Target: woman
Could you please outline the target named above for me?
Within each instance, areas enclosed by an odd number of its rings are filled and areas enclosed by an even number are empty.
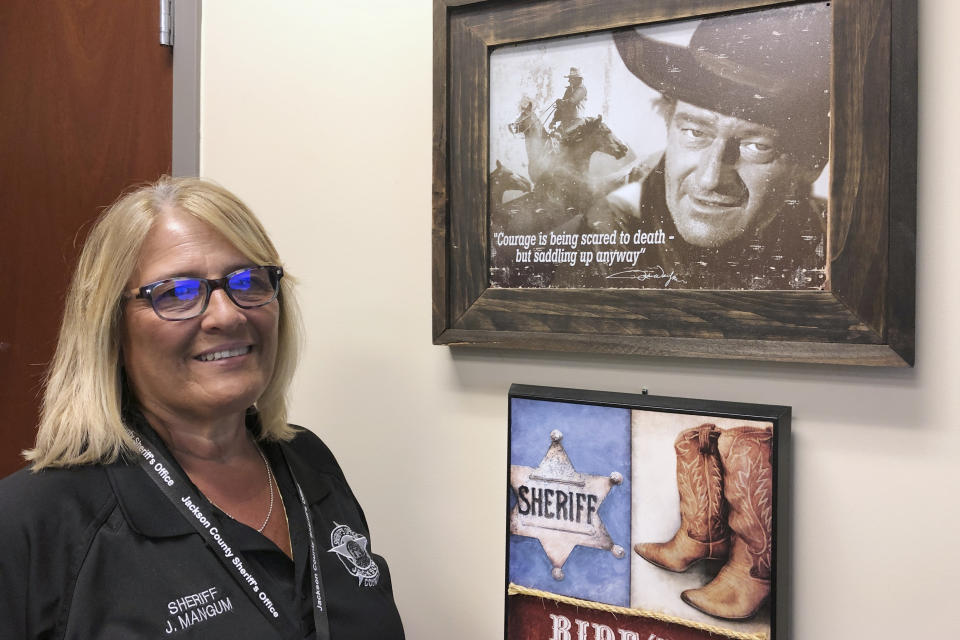
[[[289,276],[259,221],[235,196],[218,186],[198,179],[163,179],[120,198],[91,229],[68,293],[56,354],[48,373],[36,447],[24,453],[33,466],[0,482],[0,638],[244,638],[391,639],[404,637],[385,560],[371,553],[365,517],[332,454],[313,433],[286,424],[285,395],[297,361],[298,318]]]

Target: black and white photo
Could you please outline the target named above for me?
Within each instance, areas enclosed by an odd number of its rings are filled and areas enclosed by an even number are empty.
[[[492,287],[631,288],[753,290],[829,289],[827,254],[830,105],[831,8],[821,2],[599,32],[503,46],[490,53],[490,281]]]

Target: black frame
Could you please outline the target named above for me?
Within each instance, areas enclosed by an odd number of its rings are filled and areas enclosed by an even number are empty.
[[[648,395],[516,384],[511,385],[508,395],[508,426],[512,426],[512,399],[525,399],[653,411],[742,420],[771,422],[773,426],[773,492],[774,506],[772,533],[773,556],[774,560],[771,575],[770,616],[770,640],[787,640],[791,635],[791,582],[792,542],[790,534],[792,468],[791,461],[791,406],[769,405]],[[505,530],[505,592],[510,583],[510,524],[508,515]],[[509,640],[508,629],[511,596],[507,594],[504,605],[504,639]],[[508,431],[507,462],[507,485],[509,493],[511,460],[510,435]],[[704,638],[715,637],[704,633]]]
[[[488,145],[488,62],[492,46],[641,24],[712,15],[739,10],[793,4],[786,0],[538,0],[515,2],[493,0],[434,0],[433,340],[435,344],[569,351],[912,367],[914,362],[916,245],[917,11],[915,0],[834,0],[830,220],[828,251],[831,277],[830,291],[695,291],[603,289],[498,289],[489,287],[489,225],[487,201]]]

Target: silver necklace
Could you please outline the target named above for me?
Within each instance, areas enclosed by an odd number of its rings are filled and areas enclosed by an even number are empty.
[[[257,529],[258,533],[262,533],[271,517],[274,506],[274,490],[273,475],[268,462],[261,448],[257,445],[257,450],[264,463],[267,474],[268,488],[270,494],[270,498],[268,512],[261,526]],[[237,519],[210,499],[211,503],[225,514],[232,519],[237,520]]]

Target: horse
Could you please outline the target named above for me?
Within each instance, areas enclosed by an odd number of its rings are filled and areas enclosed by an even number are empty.
[[[533,187],[530,181],[526,178],[512,171],[496,160],[496,168],[490,173],[488,182],[490,198],[489,200],[491,207],[500,207],[503,203],[503,196],[508,191],[520,191],[525,193],[531,191]]]
[[[598,196],[606,195],[614,180],[609,176],[588,176],[591,156],[597,151],[622,160],[629,151],[627,145],[617,138],[599,116],[580,119],[567,127],[559,138],[547,133],[530,103],[525,103],[518,119],[509,125],[509,130],[524,137],[528,160],[528,173],[534,185],[533,190],[491,210],[491,230],[502,230],[508,234],[531,234],[537,232],[562,231],[577,233],[588,208]],[[539,287],[550,285],[556,265],[542,262],[518,263],[515,259],[516,251],[499,251],[492,246],[490,268],[491,285],[504,287],[529,286]],[[616,181],[624,181],[621,175]]]
[[[555,203],[580,209],[599,196],[596,180],[588,175],[590,159],[594,153],[601,152],[619,160],[629,152],[628,146],[615,136],[600,116],[583,118],[574,126],[567,129],[559,140],[547,132],[531,105],[527,103],[522,107],[519,118],[509,125],[509,131],[523,136],[528,159],[530,177],[535,185],[534,189]]]

